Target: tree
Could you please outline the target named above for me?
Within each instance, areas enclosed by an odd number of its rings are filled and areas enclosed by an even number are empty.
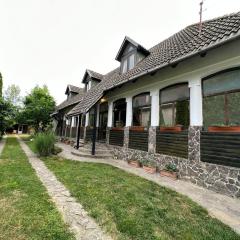
[[[10,126],[11,126],[13,118],[14,118],[14,106],[9,102],[4,99],[2,95],[2,90],[3,82],[1,72],[0,75],[0,138],[4,133],[6,129]]]
[[[37,86],[33,89],[32,89],[31,93],[27,95],[23,103],[24,103],[24,107],[18,117],[19,121],[23,122],[31,126],[35,129],[35,132],[43,131],[47,129],[51,122],[52,121],[50,115],[54,110],[55,108],[55,102],[53,98],[50,94],[46,85],[42,87]]]
[[[0,98],[2,98],[2,92],[3,82],[1,72],[0,73]]]
[[[2,98],[0,98],[0,110],[1,108],[0,115],[0,138],[3,135],[7,128],[8,128],[12,126],[14,122],[13,123],[15,116],[15,107],[10,103],[6,101]]]
[[[22,97],[20,95],[21,92],[20,87],[14,84],[11,85],[10,84],[4,93],[4,96],[5,100],[9,102],[13,105],[16,106],[16,107],[21,105],[22,103]]]

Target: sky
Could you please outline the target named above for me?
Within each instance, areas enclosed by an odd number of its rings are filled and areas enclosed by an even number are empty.
[[[104,74],[119,66],[119,62],[115,60],[116,55],[125,36],[129,36],[146,48],[150,48],[183,28],[199,21],[199,6],[200,0],[0,0],[0,71],[3,76],[4,88],[11,84],[19,85],[23,96],[30,92],[34,86],[46,84],[58,104],[66,98],[64,94],[67,84],[80,86],[85,70],[90,69]],[[240,0],[205,0],[203,7],[203,20],[209,19],[234,12],[240,11]]]

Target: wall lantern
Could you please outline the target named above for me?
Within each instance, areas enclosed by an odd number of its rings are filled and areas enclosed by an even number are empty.
[[[107,99],[105,98],[101,98],[100,102],[103,103],[107,101]]]

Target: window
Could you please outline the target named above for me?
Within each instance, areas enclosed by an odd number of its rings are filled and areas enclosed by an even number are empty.
[[[150,93],[145,93],[138,95],[133,98],[133,126],[142,126],[146,127],[150,126],[151,116],[151,100]]]
[[[72,125],[73,127],[77,127],[78,123],[78,117],[72,117]]]
[[[121,70],[122,68],[122,73],[125,73],[130,70],[135,66],[135,53],[131,53],[131,54],[126,55],[128,56],[123,57],[122,62],[122,63],[121,66],[122,64]]]
[[[163,126],[169,126],[182,125],[186,127],[189,125],[189,91],[188,84],[176,84],[178,85],[171,86],[164,89],[160,91],[160,125]]]
[[[94,126],[94,108],[92,108],[89,112],[89,126],[92,127]]]
[[[120,99],[116,101],[115,101],[113,105],[113,126],[116,127],[124,127],[126,123],[126,100],[124,99]]]
[[[205,127],[217,125],[240,125],[240,71],[239,67],[234,69],[231,69],[211,76],[203,80],[203,118]]]
[[[106,102],[101,104],[100,103],[99,116],[99,127],[101,128],[105,128],[107,127],[108,115],[108,103]]]

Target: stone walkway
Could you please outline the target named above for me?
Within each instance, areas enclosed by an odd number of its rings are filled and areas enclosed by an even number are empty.
[[[160,177],[159,174],[150,174],[146,173],[143,169],[139,168],[135,168],[128,165],[125,161],[119,160],[109,159],[105,160],[103,159],[85,158],[76,156],[70,153],[76,151],[70,146],[62,143],[58,143],[58,146],[62,148],[63,152],[59,154],[62,157],[73,160],[85,162],[93,162],[109,164],[116,167],[139,176],[154,182],[160,185],[167,187],[187,196],[200,205],[208,210],[209,214],[214,217],[217,218],[224,223],[228,225],[233,229],[240,234],[240,200],[231,198],[200,187],[191,183],[185,181],[179,180],[175,181],[164,177]]]
[[[29,148],[23,141],[19,140],[22,148],[28,158],[30,163],[35,170],[37,175],[43,184],[46,188],[50,196],[56,205],[58,209],[62,215],[64,220],[69,226],[70,230],[74,233],[77,240],[111,240],[111,237],[107,236],[100,228],[93,219],[88,216],[86,211],[83,208],[81,204],[76,201],[73,197],[71,197],[70,193],[64,186],[61,182],[59,182],[55,176],[45,165]]]

